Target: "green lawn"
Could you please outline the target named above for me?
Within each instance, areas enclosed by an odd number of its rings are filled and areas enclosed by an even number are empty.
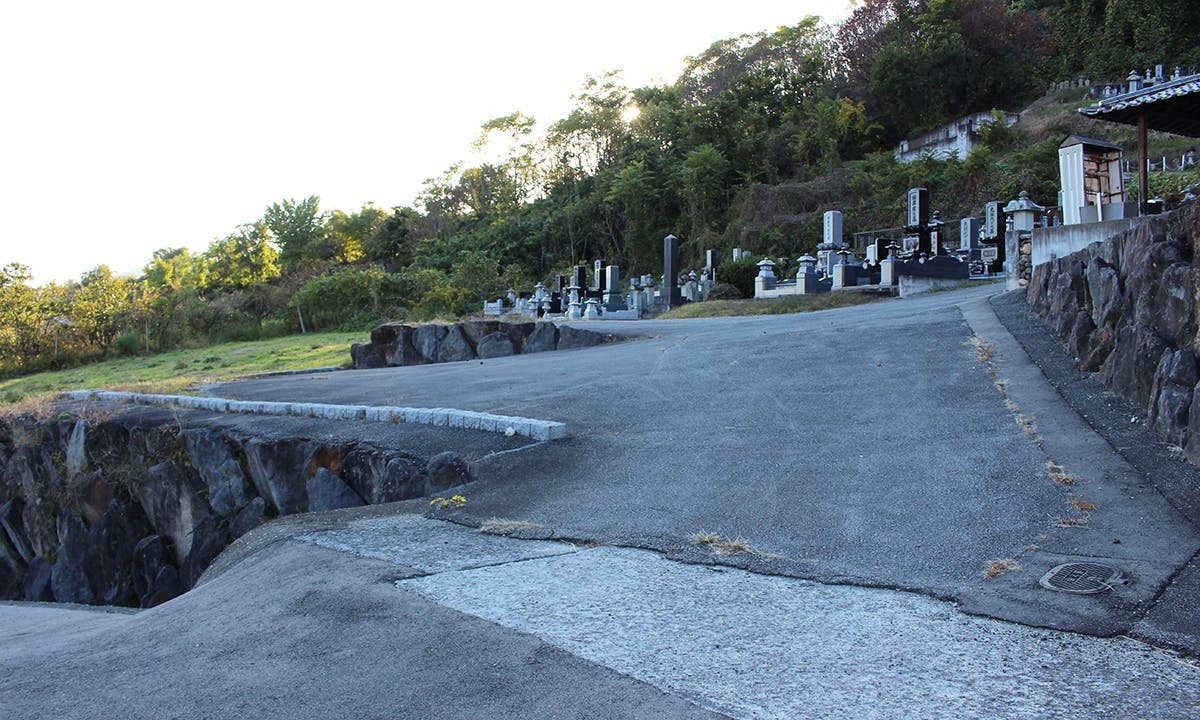
[[[367,340],[368,332],[313,333],[252,342],[236,342],[196,349],[178,350],[156,355],[109,360],[68,370],[46,372],[0,381],[0,401],[14,402],[25,398],[67,390],[88,388],[127,389],[150,392],[182,393],[203,383],[274,371],[350,365],[350,344]]]

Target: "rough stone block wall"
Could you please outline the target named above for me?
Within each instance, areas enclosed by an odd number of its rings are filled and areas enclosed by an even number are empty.
[[[1085,371],[1094,372],[1104,384],[1146,412],[1147,421],[1168,442],[1184,449],[1191,461],[1200,465],[1200,402],[1196,401],[1200,378],[1197,367],[1200,277],[1194,260],[1200,237],[1200,206],[1193,202],[1171,213],[1152,220],[1082,250],[1034,268],[1026,299],[1033,310],[1044,317]]]
[[[151,607],[190,589],[223,548],[267,519],[281,515],[384,503],[425,496],[468,481],[469,467],[451,451],[427,458],[362,442],[327,442],[315,439],[250,436],[218,428],[190,427],[167,421],[160,410],[159,416],[133,412],[92,420],[66,413],[50,418],[0,418],[0,599],[13,599]]]
[[[370,342],[352,345],[351,353],[354,369],[365,369],[502,357],[511,355],[589,347],[614,340],[613,336],[544,321],[536,322],[470,321],[448,325],[435,324],[414,326],[401,323],[387,323],[372,329]]]

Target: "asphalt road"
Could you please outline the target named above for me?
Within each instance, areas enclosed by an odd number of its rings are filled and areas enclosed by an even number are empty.
[[[455,364],[260,379],[210,389],[224,397],[459,408],[566,422],[572,438],[475,455],[467,507],[445,514],[454,524],[415,517],[420,503],[280,521],[247,536],[222,556],[202,586],[177,601],[134,615],[20,605],[0,606],[0,715],[18,717],[324,717],[701,717],[713,712],[729,717],[1194,717],[1200,707],[1200,668],[1128,637],[1164,598],[1187,589],[1179,574],[1200,549],[1196,527],[1062,400],[999,322],[986,300],[993,287],[803,315],[603,325],[603,330],[645,337],[592,349]],[[1079,596],[1043,590],[1036,580],[1057,563],[1083,559],[1111,563],[1131,581],[1101,595]],[[528,540],[489,537],[463,527],[493,519],[523,522]],[[1190,648],[1198,623],[1174,617],[1175,644]],[[1081,477],[1071,488],[1047,478],[1047,460]],[[982,573],[996,559],[1012,559],[1018,567],[990,581]],[[986,336],[996,353],[985,363],[968,340]],[[739,541],[720,556],[697,535]]]

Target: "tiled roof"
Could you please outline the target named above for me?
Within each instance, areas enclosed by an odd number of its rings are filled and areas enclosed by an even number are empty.
[[[1097,119],[1133,125],[1137,125],[1139,116],[1145,112],[1149,129],[1190,136],[1200,136],[1200,73],[1175,79],[1103,100],[1096,104],[1079,110],[1080,114]]]

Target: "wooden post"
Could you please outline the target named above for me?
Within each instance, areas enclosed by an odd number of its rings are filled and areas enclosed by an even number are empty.
[[[1138,142],[1140,163],[1139,168],[1139,216],[1147,214],[1148,202],[1148,170],[1147,165],[1148,161],[1147,138],[1147,119],[1145,111],[1139,112],[1138,123]]]

